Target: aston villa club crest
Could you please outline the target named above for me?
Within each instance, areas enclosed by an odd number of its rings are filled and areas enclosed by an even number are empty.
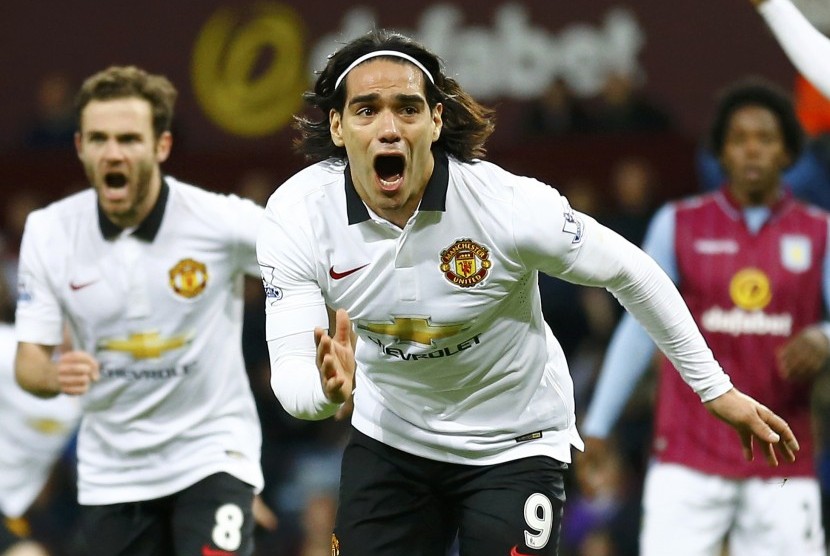
[[[469,239],[465,238],[457,241],[448,248],[442,251],[440,257],[440,270],[451,283],[464,288],[475,286],[484,280],[487,275],[492,263],[489,259],[489,249]]]
[[[169,272],[170,285],[176,294],[186,298],[192,298],[200,294],[206,287],[208,279],[207,269],[205,264],[190,258],[179,261]]]
[[[785,235],[781,237],[780,245],[781,261],[784,267],[790,271],[796,273],[801,273],[807,271],[812,264],[812,247],[809,237],[802,235]]]

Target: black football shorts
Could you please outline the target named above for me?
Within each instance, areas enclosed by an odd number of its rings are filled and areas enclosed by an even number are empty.
[[[253,552],[254,521],[252,511],[253,487],[226,473],[219,473],[208,477],[175,494],[154,500],[106,505],[81,507],[84,539],[90,553],[99,556],[117,555],[125,556],[250,556]]]
[[[435,461],[411,455],[385,445],[354,430],[344,453],[341,476],[339,508],[332,543],[332,556],[440,556],[446,554],[457,536],[461,556],[494,556],[557,555],[564,500],[564,474],[567,464],[542,456],[485,466],[462,465]]]

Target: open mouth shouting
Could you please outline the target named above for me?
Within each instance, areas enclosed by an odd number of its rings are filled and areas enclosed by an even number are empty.
[[[104,177],[104,181],[108,187],[113,188],[124,188],[127,184],[127,176],[122,173],[118,172],[107,172]]]
[[[374,167],[378,183],[383,191],[392,193],[398,191],[403,183],[405,167],[405,161],[402,155],[398,154],[385,154],[376,156],[374,163]]]
[[[125,201],[128,195],[128,179],[127,175],[121,172],[113,171],[109,171],[104,174],[103,178],[104,186],[99,191],[102,201],[115,202],[119,203]]]

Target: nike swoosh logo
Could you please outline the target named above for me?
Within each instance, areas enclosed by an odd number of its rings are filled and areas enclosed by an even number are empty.
[[[335,280],[339,280],[348,276],[368,266],[368,262],[367,264],[341,272],[335,271],[334,266],[330,267],[329,272],[330,277]]]
[[[530,556],[530,555],[523,553],[519,552],[518,549],[517,544],[513,546],[510,552],[510,556]]]
[[[99,280],[93,280],[93,281],[81,283],[76,283],[70,282],[69,286],[70,286],[71,290],[76,291],[84,288],[96,283]]]

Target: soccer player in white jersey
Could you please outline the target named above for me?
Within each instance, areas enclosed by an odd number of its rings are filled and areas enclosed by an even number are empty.
[[[750,0],[760,13],[788,57],[802,75],[826,97],[830,99],[830,39],[815,28],[790,0]]]
[[[77,97],[77,153],[92,187],[29,214],[21,245],[16,327],[18,338],[16,379],[28,391],[46,397],[62,393],[79,396],[84,408],[78,443],[78,493],[84,533],[96,555],[250,555],[253,551],[252,498],[264,484],[260,464],[261,429],[243,362],[241,347],[243,275],[257,272],[255,245],[263,208],[235,196],[211,193],[162,174],[160,166],[170,154],[172,139],[170,129],[176,90],[166,78],[131,66],[109,68],[86,79]],[[61,342],[62,323],[67,322],[75,349],[52,361],[53,347]]]
[[[713,414],[737,428],[748,457],[754,440],[770,463],[777,464],[776,446],[787,460],[794,460],[798,443],[786,423],[767,408],[734,389],[706,345],[672,282],[646,254],[590,217],[573,210],[554,188],[480,160],[493,126],[491,114],[442,71],[438,57],[407,37],[380,29],[352,41],[331,56],[305,100],[323,114],[299,119],[302,151],[315,162],[280,186],[269,200],[257,247],[266,292],[267,332],[275,394],[288,412],[305,420],[331,417],[354,393],[353,431],[343,456],[339,506],[332,543],[334,556],[386,556],[443,555],[458,534],[460,554],[482,556],[556,555],[564,499],[563,478],[573,447],[583,447],[575,425],[572,383],[562,351],[542,317],[537,281],[539,271],[581,284],[606,287],[639,318]]]
[[[0,424],[0,534],[0,556],[45,556],[48,552],[37,540],[26,519],[27,512],[48,481],[55,463],[59,460],[77,427],[80,416],[80,405],[76,397],[61,395],[48,399],[38,398],[23,390],[15,381],[14,366],[16,343],[13,321],[13,305],[5,280],[0,280]]]

